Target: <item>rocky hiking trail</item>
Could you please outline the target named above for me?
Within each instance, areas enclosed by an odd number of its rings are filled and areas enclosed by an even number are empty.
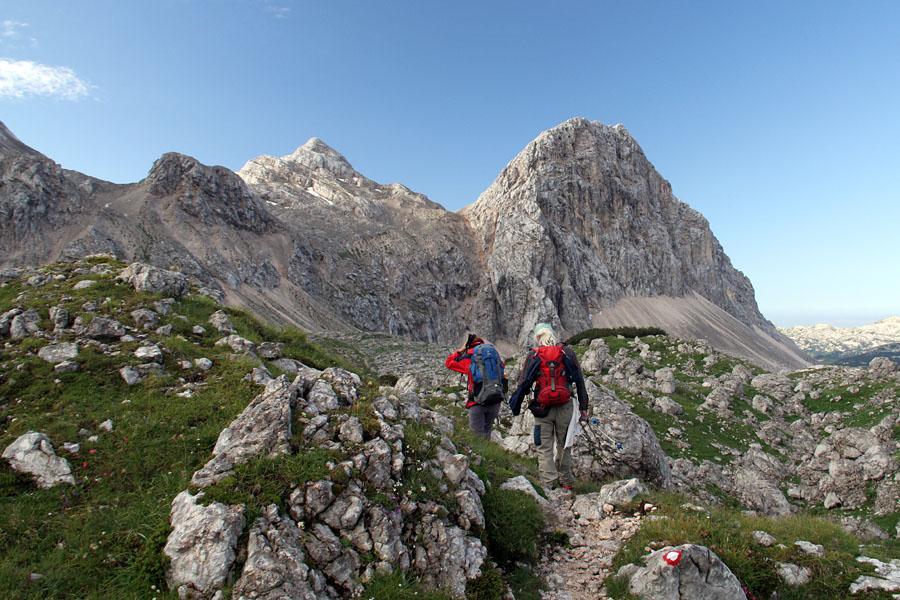
[[[546,600],[592,600],[608,598],[603,582],[610,573],[614,557],[622,546],[640,529],[642,517],[640,513],[624,513],[614,512],[606,517],[598,514],[580,515],[572,509],[579,504],[579,497],[564,490],[550,492],[550,497],[542,506],[547,522],[546,532],[565,532],[569,544],[545,544],[541,550],[535,572],[547,586],[541,596]]]

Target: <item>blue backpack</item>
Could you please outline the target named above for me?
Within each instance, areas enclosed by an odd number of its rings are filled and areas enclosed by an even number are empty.
[[[482,385],[472,400],[481,405],[490,405],[502,402],[506,399],[503,387],[504,367],[499,354],[494,346],[488,343],[481,343],[472,350],[472,357],[469,369],[469,373],[474,384],[473,389],[477,389],[477,383]]]

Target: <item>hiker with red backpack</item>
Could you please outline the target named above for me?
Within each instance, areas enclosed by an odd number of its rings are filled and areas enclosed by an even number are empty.
[[[534,396],[528,406],[535,418],[535,433],[539,462],[539,474],[542,486],[546,491],[559,486],[570,491],[574,483],[572,468],[571,446],[574,436],[569,435],[571,428],[573,435],[578,426],[577,418],[587,419],[588,397],[581,369],[573,349],[559,342],[556,334],[549,323],[540,323],[535,327],[534,334],[536,347],[531,349],[522,368],[517,388],[510,398],[510,407],[514,415],[519,415],[524,399],[534,387]],[[577,391],[577,414],[572,390],[573,386]]]
[[[500,410],[500,405],[505,399],[504,372],[505,366],[495,347],[474,334],[470,333],[464,346],[446,359],[445,366],[451,370],[466,374],[468,378],[468,393],[466,407],[469,412],[469,425],[471,430],[487,439],[491,439],[492,425]]]

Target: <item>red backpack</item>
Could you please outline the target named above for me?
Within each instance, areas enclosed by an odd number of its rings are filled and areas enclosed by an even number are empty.
[[[569,389],[566,371],[563,362],[563,345],[545,346],[533,349],[540,360],[538,373],[536,381],[537,399],[542,406],[552,406],[566,404],[571,400],[571,393]]]

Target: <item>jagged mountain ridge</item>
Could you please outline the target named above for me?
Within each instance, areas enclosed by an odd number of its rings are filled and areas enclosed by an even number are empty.
[[[399,184],[381,185],[358,174],[344,157],[315,138],[283,158],[264,156],[249,161],[237,174],[172,152],[160,158],[143,181],[125,185],[110,184],[60,167],[39,153],[25,153],[4,143],[0,160],[0,199],[4,216],[1,266],[45,263],[100,251],[183,271],[208,287],[218,289],[226,302],[245,306],[269,321],[289,323],[314,331],[379,331],[434,342],[456,342],[465,330],[474,329],[510,347],[523,345],[535,320],[550,320],[566,335],[612,318],[626,325],[645,317],[683,337],[708,337],[714,345],[765,365],[802,366],[806,359],[758,312],[749,280],[733,268],[701,215],[677,200],[625,129],[575,118],[539,136],[500,176],[475,204],[455,214]],[[673,299],[664,311],[633,310],[635,300]],[[632,309],[616,311],[625,299],[632,301]],[[549,203],[551,197],[562,197],[567,202]]]
[[[860,354],[873,351],[882,346],[886,346],[900,344],[900,316],[892,316],[867,325],[849,328],[840,327],[824,324],[809,326],[796,326],[779,330],[792,339],[797,346],[812,356],[821,357]]]

